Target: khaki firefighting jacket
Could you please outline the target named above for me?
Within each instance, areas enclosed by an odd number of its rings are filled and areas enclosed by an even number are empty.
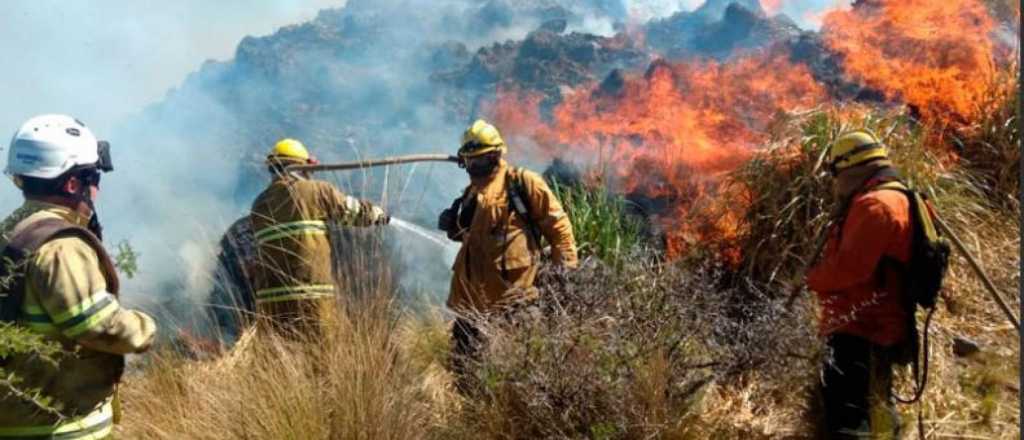
[[[575,267],[578,263],[575,243],[571,224],[561,204],[541,176],[533,172],[510,167],[503,159],[496,172],[489,177],[473,180],[464,193],[462,206],[471,206],[471,199],[475,199],[476,206],[472,221],[462,236],[462,246],[454,262],[448,307],[459,313],[494,311],[508,304],[536,298],[537,293],[533,286],[539,268],[541,247],[531,235],[527,221],[510,208],[508,189],[516,180],[522,183],[522,196],[528,206],[532,224],[551,245],[552,262],[568,267]]]
[[[328,318],[334,307],[323,307],[334,298],[335,286],[328,225],[351,226],[368,226],[383,222],[386,216],[381,208],[342,193],[336,187],[325,181],[300,179],[290,176],[279,176],[254,201],[251,212],[252,225],[257,244],[253,284],[257,312],[262,316],[270,317],[274,324],[295,324],[297,320],[315,323]]]
[[[108,292],[108,286],[116,286],[116,274],[103,271],[97,252],[81,238],[69,236],[52,239],[43,245],[27,262],[24,300],[19,324],[42,334],[67,350],[52,364],[31,356],[12,356],[3,367],[25,379],[21,386],[26,389],[37,388],[61,407],[59,415],[41,409],[32,402],[9,395],[0,400],[0,438],[41,438],[98,439],[110,434],[113,421],[112,399],[124,368],[124,354],[146,351],[153,342],[156,330],[154,320],[146,314],[121,307],[115,292]],[[40,220],[58,218],[83,227],[89,221],[65,207],[34,201],[28,201],[0,224],[0,247],[5,246],[14,233]]]

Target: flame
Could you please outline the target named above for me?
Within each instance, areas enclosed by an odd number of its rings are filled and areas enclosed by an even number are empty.
[[[747,160],[755,147],[767,140],[767,127],[778,114],[797,108],[817,105],[827,96],[804,66],[791,63],[784,52],[772,51],[738,58],[724,64],[712,62],[673,63],[654,61],[645,74],[611,78],[570,93],[544,118],[538,109],[543,96],[506,87],[499,91],[496,104],[490,109],[491,117],[514,139],[525,138],[550,156],[569,158],[594,158],[623,193],[643,197],[660,207],[658,219],[665,232],[670,257],[681,255],[693,242],[711,240],[726,242],[737,236],[742,194],[721,197],[723,176]],[[735,251],[724,250],[727,255],[739,258]]]
[[[654,61],[644,74],[612,74],[601,83],[562,89],[558,102],[546,95],[503,84],[492,106],[484,110],[502,129],[507,139],[522,147],[532,145],[547,158],[560,157],[589,165],[596,175],[622,193],[651,207],[652,220],[663,229],[669,257],[682,256],[696,243],[719,251],[726,261],[739,262],[738,238],[742,215],[758,189],[726,185],[725,175],[748,160],[756,148],[769,142],[770,127],[779,115],[832,102],[824,86],[816,82],[805,64],[794,64],[782,46],[733,58],[726,62],[698,61],[676,62]],[[906,103],[924,122],[942,130],[976,121],[992,98],[992,81],[1003,62],[993,39],[997,24],[980,0],[859,0],[852,8],[835,6],[823,14],[822,36],[828,48],[842,56],[845,74],[880,92],[890,101]],[[766,11],[776,11],[786,5],[784,0],[761,0]]]
[[[992,34],[997,25],[983,3],[977,0],[873,0],[861,2],[849,11],[835,10],[825,17],[822,32],[827,45],[844,57],[843,65],[846,72],[885,94],[888,99],[909,104],[924,122],[941,126],[960,126],[975,120],[982,113],[990,91],[990,81],[996,71]]]

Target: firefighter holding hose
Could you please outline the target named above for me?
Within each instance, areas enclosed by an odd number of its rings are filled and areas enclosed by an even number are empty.
[[[457,385],[463,393],[467,391],[466,377],[470,361],[478,358],[482,340],[475,319],[497,316],[537,298],[538,291],[533,287],[539,268],[543,238],[551,245],[551,256],[554,264],[569,268],[577,266],[576,246],[570,221],[556,196],[539,174],[509,165],[504,158],[508,148],[496,127],[482,120],[476,120],[464,133],[458,154],[462,165],[470,176],[471,183],[446,211],[441,213],[438,226],[453,240],[461,242],[462,246],[455,260],[447,306],[459,315],[452,328],[452,372],[457,376]]]
[[[385,225],[391,218],[378,206],[345,194],[327,181],[309,179],[309,172],[288,170],[288,166],[317,164],[302,143],[293,139],[284,139],[275,144],[267,156],[266,164],[273,180],[253,203],[250,216],[257,245],[253,284],[257,315],[273,328],[294,336],[316,334],[335,312],[335,289],[328,225],[355,226]]]

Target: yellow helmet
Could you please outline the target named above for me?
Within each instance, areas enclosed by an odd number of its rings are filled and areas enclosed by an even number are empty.
[[[888,158],[888,150],[875,135],[866,130],[854,130],[840,135],[829,149],[828,160],[831,172],[835,174],[845,169],[871,161]]]
[[[311,157],[308,151],[302,143],[296,140],[289,138],[285,138],[276,143],[270,152],[267,157],[267,162],[280,164],[287,163],[310,163]]]
[[[463,158],[474,157],[497,151],[506,152],[507,148],[497,128],[481,119],[478,119],[463,133],[461,147],[458,152],[458,155]]]

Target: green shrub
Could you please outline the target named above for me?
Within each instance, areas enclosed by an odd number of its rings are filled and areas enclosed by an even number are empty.
[[[56,343],[47,340],[40,334],[19,326],[8,324],[0,324],[0,358],[35,356],[39,361],[55,365],[57,364],[56,356],[60,355],[61,349]],[[61,408],[51,397],[43,394],[40,389],[27,386],[17,372],[0,367],[0,396],[6,397],[10,396],[34,406],[41,411],[60,415]]]
[[[602,186],[566,185],[554,182],[552,188],[563,204],[572,224],[574,234],[581,257],[594,256],[612,265],[620,265],[623,259],[636,253],[643,246],[641,220],[629,213],[626,199],[612,193]]]

